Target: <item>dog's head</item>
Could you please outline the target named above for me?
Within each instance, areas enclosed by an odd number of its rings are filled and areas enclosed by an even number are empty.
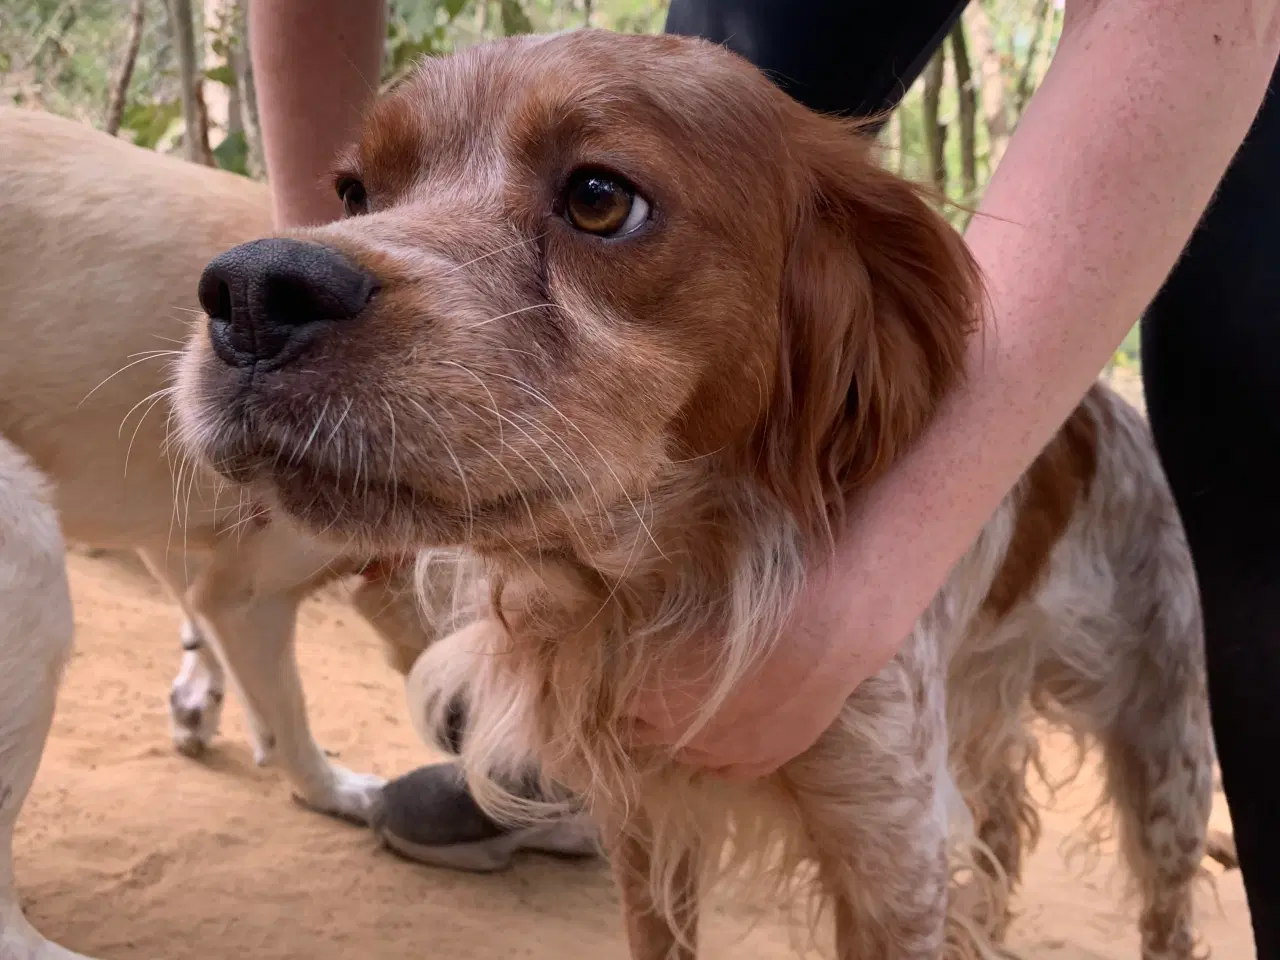
[[[359,539],[379,551],[434,544],[515,545],[562,536],[591,516],[640,499],[683,473],[711,470],[748,478],[813,530],[821,530],[854,486],[890,461],[917,433],[961,368],[965,338],[977,316],[978,278],[959,238],[910,185],[875,164],[869,145],[848,123],[806,111],[745,61],[716,46],[683,38],[585,32],[510,40],[429,62],[374,107],[359,143],[339,162],[334,178],[348,215],[339,223],[239,246],[209,264],[199,287],[209,326],[191,342],[182,365],[179,394],[185,437],[228,478],[252,484],[309,527]]]

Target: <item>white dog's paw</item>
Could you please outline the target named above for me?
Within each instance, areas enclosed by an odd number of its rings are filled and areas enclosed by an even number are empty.
[[[359,774],[336,765],[330,765],[332,779],[320,789],[294,792],[299,803],[311,810],[364,826],[370,825],[381,802],[382,790],[386,783],[385,779],[371,774]]]
[[[219,730],[225,693],[223,673],[212,652],[205,647],[203,639],[190,623],[184,623],[182,630],[183,656],[179,672],[172,685],[169,700],[172,739],[179,752],[190,757],[197,757],[209,746]]]
[[[245,718],[252,744],[255,764],[260,767],[267,767],[273,762],[276,748],[276,737],[265,722],[245,703]]]

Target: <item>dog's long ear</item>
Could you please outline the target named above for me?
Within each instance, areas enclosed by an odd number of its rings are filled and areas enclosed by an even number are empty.
[[[898,458],[931,418],[941,398],[962,376],[967,339],[978,323],[982,300],[980,274],[960,235],[931,207],[920,189],[878,165],[867,140],[846,122],[806,113],[791,141],[801,176],[780,305],[782,328],[780,374],[758,449],[768,485],[785,500],[811,532],[826,531],[854,489]]]

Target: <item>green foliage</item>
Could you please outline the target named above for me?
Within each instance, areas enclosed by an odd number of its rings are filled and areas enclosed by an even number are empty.
[[[248,175],[248,143],[242,130],[235,130],[228,134],[213,151],[214,161],[219,168],[243,175]]]
[[[517,0],[499,0],[502,31],[505,36],[513,36],[531,33],[535,32],[533,24],[522,8]]]
[[[384,88],[408,72],[421,58],[439,56],[499,37],[561,30],[585,25],[585,0],[391,0],[388,7],[387,42],[382,81]],[[667,0],[592,0],[592,25],[622,32],[657,32],[665,20]]]
[[[125,107],[121,127],[130,132],[135,143],[149,149],[155,149],[158,144],[179,122],[182,116],[181,100],[175,97],[169,100],[145,102],[131,101]]]
[[[412,32],[398,24],[389,24],[383,79],[385,83],[392,82],[411,70],[414,64],[423,57],[436,56],[447,52],[447,41],[444,28],[434,26],[429,30],[421,32]]]
[[[0,100],[48,110],[100,126],[104,119],[110,84],[125,44],[128,21],[128,0],[0,0]],[[163,13],[163,0],[149,0],[144,32],[124,116],[122,134],[153,147],[159,140],[155,130],[178,97],[173,48]]]
[[[236,87],[236,80],[235,73],[232,67],[224,62],[214,67],[205,70],[204,73],[205,78],[214,82],[220,83],[230,88]]]
[[[1140,325],[1135,325],[1130,331],[1113,357],[1112,362],[1113,366],[1129,369],[1138,370],[1141,365],[1140,342]]]
[[[454,48],[449,28],[471,0],[426,0],[422,2],[392,0],[388,10],[386,51],[384,60],[383,79],[384,85],[394,82],[412,69],[414,64],[423,58],[446,54]]]

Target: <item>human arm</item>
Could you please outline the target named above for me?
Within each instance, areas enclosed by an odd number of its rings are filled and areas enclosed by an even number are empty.
[[[984,336],[973,340],[967,382],[951,396],[918,445],[856,505],[832,563],[814,576],[782,645],[681,754],[687,761],[742,777],[766,774],[809,747],[834,719],[852,690],[891,659],[912,625],[1013,484],[1073,409],[1172,267],[1259,107],[1280,50],[1276,0],[1125,0],[1068,0],[1066,24],[1053,65],[1030,105],[965,237],[989,285],[991,310]],[[652,744],[676,743],[700,696],[665,677],[661,696],[636,707],[639,735]]]
[[[249,5],[250,43],[268,175],[272,187],[276,222],[281,227],[319,224],[338,218],[343,210],[327,178],[337,152],[355,139],[364,112],[376,97],[384,45],[386,0],[264,0]]]

